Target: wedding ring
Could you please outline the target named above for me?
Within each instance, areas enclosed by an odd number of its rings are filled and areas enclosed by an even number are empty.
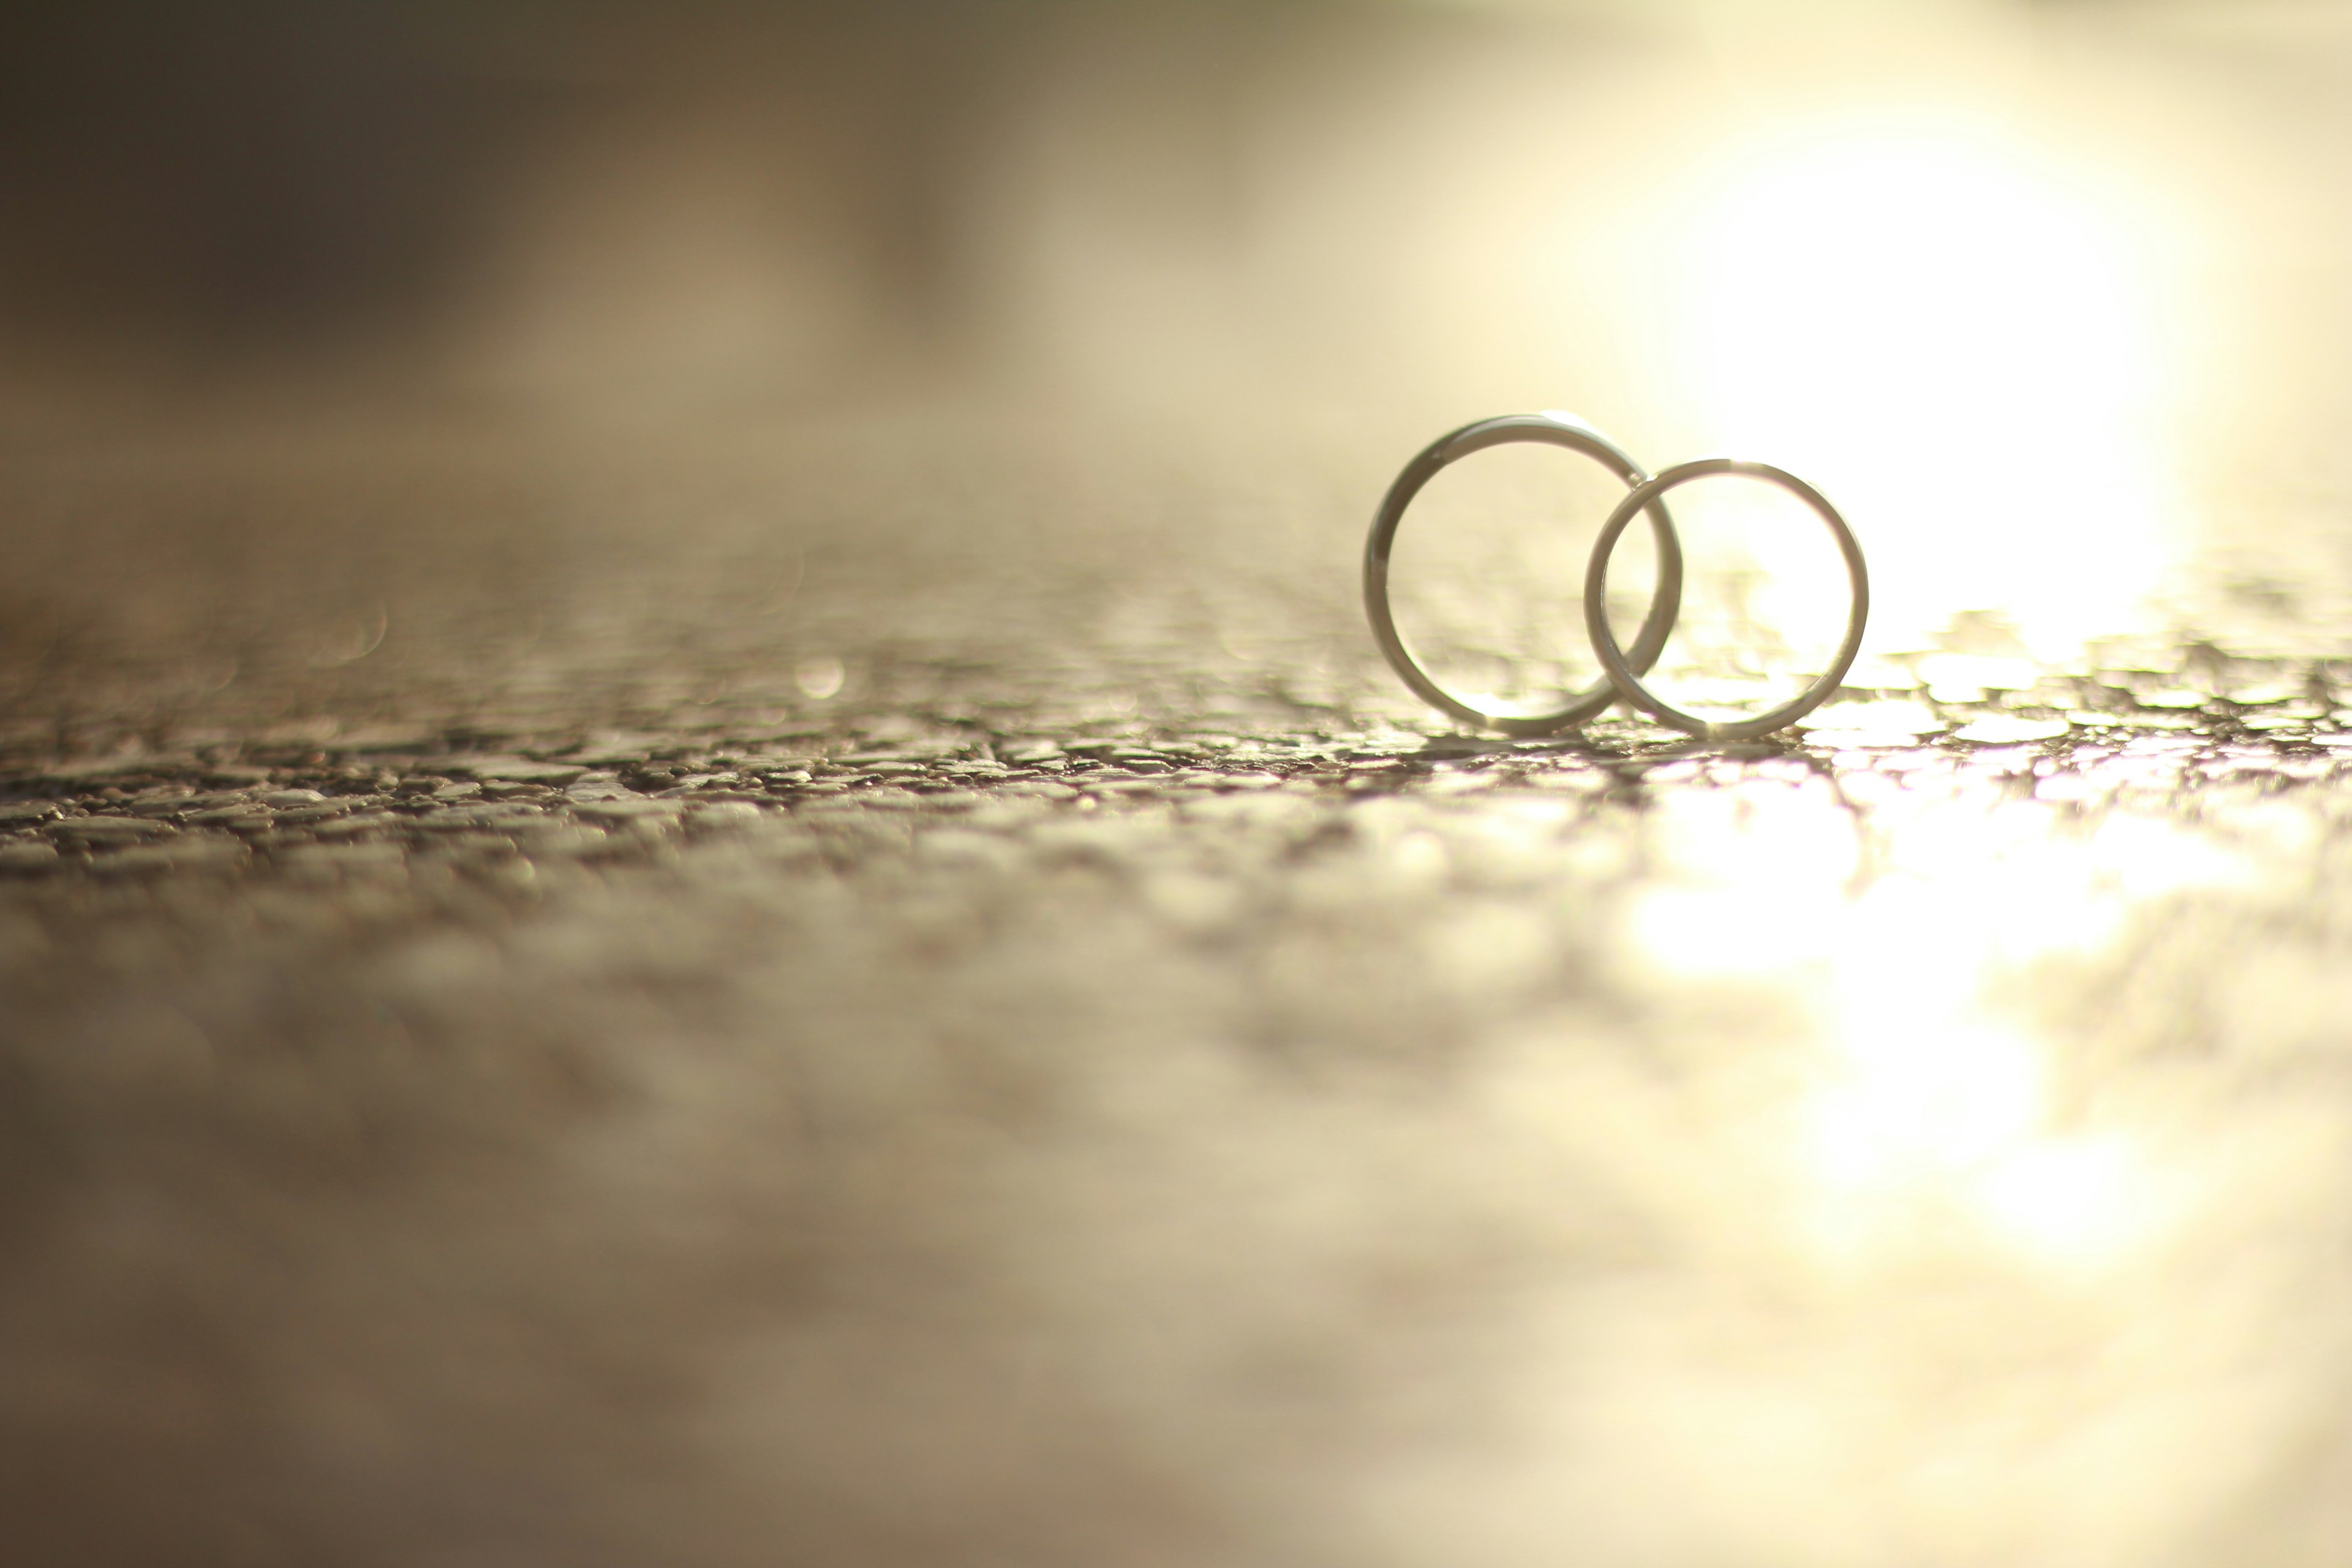
[[[1714,457],[1680,464],[1636,484],[1601,528],[1589,562],[1584,595],[1585,618],[1591,641],[1617,692],[1635,707],[1665,724],[1708,742],[1754,739],[1781,729],[1814,709],[1838,689],[1858,653],[1867,617],[1869,597],[1866,567],[1856,539],[1837,510],[1811,485],[1769,464]],[[1722,474],[1759,479],[1785,489],[1810,506],[1828,526],[1843,557],[1851,586],[1851,604],[1844,638],[1828,668],[1790,701],[1750,719],[1713,721],[1682,711],[1655,696],[1638,678],[1655,658],[1643,658],[1643,645],[1637,643],[1632,658],[1620,648],[1607,620],[1604,599],[1609,562],[1616,542],[1636,514],[1661,502],[1668,492],[1693,480]]]
[[[1363,589],[1367,616],[1386,659],[1412,691],[1439,710],[1469,725],[1520,737],[1547,735],[1589,720],[1640,688],[1632,672],[1649,670],[1671,635],[1679,608],[1684,572],[1680,545],[1659,484],[1602,434],[1572,415],[1549,411],[1480,420],[1443,437],[1411,460],[1391,485],[1372,522],[1364,557]],[[1649,611],[1629,654],[1619,648],[1601,620],[1594,641],[1612,657],[1609,678],[1558,710],[1527,716],[1484,711],[1444,690],[1415,662],[1396,628],[1389,599],[1389,563],[1395,534],[1408,508],[1431,479],[1452,462],[1489,447],[1515,442],[1549,443],[1589,456],[1633,488],[1627,502],[1619,505],[1601,538],[1612,546],[1634,514],[1648,510],[1657,550],[1657,580]],[[1586,595],[1589,621],[1605,568],[1605,549],[1592,558],[1601,564],[1588,574]]]

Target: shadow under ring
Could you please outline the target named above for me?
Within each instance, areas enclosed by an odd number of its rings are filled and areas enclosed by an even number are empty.
[[[1632,705],[1669,726],[1709,742],[1755,739],[1784,728],[1814,709],[1839,688],[1858,653],[1870,608],[1867,570],[1858,542],[1836,508],[1809,483],[1772,465],[1728,458],[1709,458],[1679,464],[1637,485],[1613,511],[1597,537],[1589,561],[1583,606],[1589,635],[1617,691]],[[1650,662],[1630,658],[1615,640],[1605,614],[1606,571],[1617,540],[1637,513],[1682,484],[1721,474],[1762,479],[1795,495],[1820,515],[1837,542],[1849,575],[1851,604],[1844,639],[1827,669],[1789,702],[1751,719],[1710,721],[1680,710],[1655,695],[1639,679]]]
[[[1592,458],[1638,493],[1654,480],[1633,459],[1601,433],[1570,415],[1549,413],[1497,416],[1473,423],[1439,438],[1410,461],[1393,482],[1377,512],[1367,542],[1363,574],[1364,605],[1374,636],[1387,661],[1412,691],[1433,706],[1466,724],[1517,737],[1541,737],[1591,720],[1616,702],[1624,689],[1612,676],[1554,711],[1512,716],[1482,710],[1446,691],[1414,660],[1396,629],[1389,595],[1390,557],[1398,529],[1412,502],[1437,472],[1464,457],[1497,446],[1524,442],[1559,446]],[[1647,671],[1672,633],[1679,610],[1683,581],[1683,555],[1670,514],[1656,495],[1647,495],[1633,510],[1648,510],[1658,552],[1658,578],[1651,606],[1630,653],[1618,655],[1635,670]],[[1612,517],[1632,517],[1622,503]]]

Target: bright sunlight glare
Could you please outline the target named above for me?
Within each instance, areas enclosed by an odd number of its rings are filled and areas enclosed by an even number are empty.
[[[2159,1229],[2174,1201],[2132,1135],[2114,1127],[2074,1124],[2063,1112],[2050,1044],[1986,1005],[1990,983],[2056,952],[2091,952],[2111,941],[2132,908],[2151,895],[2241,884],[2248,864],[2160,822],[2059,845],[2046,839],[2034,807],[1951,803],[1908,836],[1938,845],[1933,866],[1898,865],[1858,889],[1841,818],[1792,790],[1780,799],[1752,794],[1735,810],[1674,813],[1661,826],[1660,863],[1674,885],[1651,889],[1633,910],[1629,931],[1646,963],[1688,979],[1784,986],[1819,1017],[1827,1047],[1780,1120],[1780,1159],[1794,1178],[1790,1229],[1826,1258],[1848,1263],[1907,1255],[1938,1237],[1971,1233],[2022,1258],[2062,1271],[2096,1272],[2130,1255]],[[2164,867],[2154,886],[2137,872]]]
[[[1815,477],[1865,532],[1877,584],[1874,647],[1921,648],[1961,610],[2000,610],[2040,658],[2065,660],[2094,637],[2130,628],[2180,548],[2182,512],[2168,437],[2169,410],[2189,372],[2177,309],[2188,231],[2111,170],[2072,164],[1996,126],[1914,113],[1807,119],[1772,133],[1751,132],[1668,183],[1654,236],[1656,307],[1671,352],[1657,358],[1691,417],[1720,445]]]

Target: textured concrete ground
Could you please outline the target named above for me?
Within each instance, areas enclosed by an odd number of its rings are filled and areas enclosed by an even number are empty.
[[[2347,14],[2330,4],[1072,3],[19,5],[0,40],[0,1563],[99,1568],[2340,1568],[2352,1559],[2352,609]],[[1657,466],[1730,443],[1823,483],[1871,552],[1877,618],[1848,689],[1794,734],[1714,748],[1621,716],[1535,744],[1454,734],[1381,667],[1355,596],[1361,533],[1390,475],[1449,422],[1566,402]],[[1606,488],[1559,453],[1511,449],[1448,472],[1416,511],[1398,557],[1405,631],[1465,683],[1587,679],[1574,587]],[[1801,558],[1691,496],[1677,691],[1749,703],[1833,634]]]
[[[1879,658],[1801,733],[1717,749],[1617,716],[1556,741],[1508,744],[1448,733],[1381,669],[1352,600],[1357,532],[1395,457],[1379,443],[1215,457],[912,416],[633,445],[474,430],[48,447],[14,454],[0,795],[0,1490],[16,1562],[68,1563],[2336,1564],[2352,1547],[2345,1038],[2352,662],[2238,656],[2191,637],[2069,672],[1983,649]]]

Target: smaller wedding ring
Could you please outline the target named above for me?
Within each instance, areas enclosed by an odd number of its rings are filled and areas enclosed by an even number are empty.
[[[1814,709],[1837,690],[1858,654],[1870,606],[1867,573],[1861,549],[1847,523],[1830,501],[1810,484],[1770,464],[1712,457],[1676,465],[1634,486],[1600,530],[1590,558],[1584,594],[1585,617],[1591,639],[1616,690],[1631,704],[1665,724],[1708,742],[1755,739],[1783,728]],[[1700,479],[1722,475],[1741,476],[1770,482],[1807,503],[1825,522],[1843,554],[1851,587],[1851,601],[1845,636],[1829,667],[1794,699],[1759,716],[1711,721],[1673,707],[1646,687],[1639,677],[1654,659],[1629,658],[1617,643],[1605,614],[1607,572],[1614,545],[1636,514],[1659,503],[1673,489]]]

